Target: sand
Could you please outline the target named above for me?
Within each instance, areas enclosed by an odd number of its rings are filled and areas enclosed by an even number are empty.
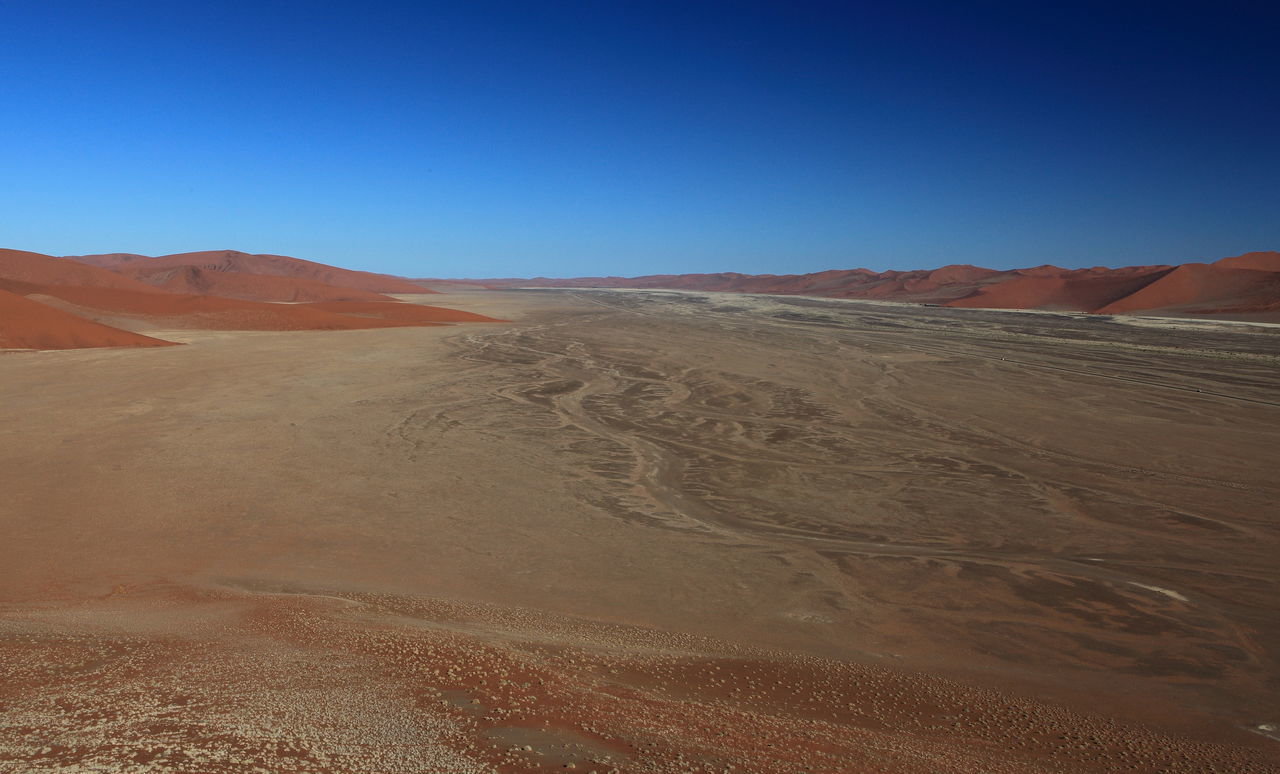
[[[1159,265],[1070,269],[1049,265],[1003,271],[996,271],[968,265],[953,265],[931,270],[873,272],[867,269],[833,270],[801,275],[747,275],[736,273],[564,278],[484,279],[474,281],[490,288],[532,287],[661,289],[795,295],[883,300],[982,309],[1029,309],[1090,312],[1103,314],[1158,313],[1213,317],[1243,317],[1280,323],[1280,252],[1254,252],[1218,260],[1212,264],[1189,263],[1178,266]],[[415,280],[430,287],[431,280]]]
[[[143,347],[166,346],[169,342],[100,324],[13,293],[0,288],[0,349],[69,349],[115,347]]]
[[[162,329],[273,331],[348,330],[416,325],[421,326],[441,325],[456,321],[482,322],[490,320],[482,315],[404,303],[394,300],[384,302],[342,301],[291,304],[258,302],[212,296],[55,285],[34,285],[0,279],[0,287],[56,307],[66,312],[101,323],[146,333]]]
[[[156,292],[154,288],[135,280],[104,268],[81,264],[75,261],[30,252],[0,248],[0,279],[33,284],[100,288],[130,290],[140,292]]]
[[[63,258],[12,250],[0,250],[0,290],[7,294],[0,319],[0,349],[67,349],[87,347],[149,346],[152,339],[134,334],[179,330],[249,330],[274,331],[345,330],[406,326],[430,326],[464,322],[492,322],[492,318],[464,311],[408,303],[360,287],[380,287],[410,292],[409,299],[440,295],[395,278],[331,267],[281,256],[251,255],[229,251],[184,254],[157,259],[125,254]],[[345,284],[327,285],[317,277]]]
[[[970,296],[947,302],[947,306],[977,308],[1010,308],[1055,309],[1077,311],[1096,311],[1115,301],[1141,295],[1142,291],[1170,270],[1164,269],[1154,269],[1131,276],[1117,275],[1111,272],[1101,276],[1030,276],[1016,277],[981,289]],[[1124,311],[1144,310],[1150,307],[1137,303]]]
[[[1135,293],[1097,309],[1100,313],[1109,314],[1154,309],[1181,309],[1215,311],[1266,309],[1280,302],[1280,272],[1243,268],[1225,268],[1221,265],[1187,264],[1174,269]]]
[[[55,352],[0,356],[0,469],[6,472],[0,581],[0,763],[20,770],[307,771],[698,771],[923,772],[1280,771],[1280,747],[1263,732],[1280,718],[1274,687],[1280,653],[1275,465],[1278,340],[1273,328],[1236,325],[1203,330],[1125,325],[1104,319],[711,294],[516,291],[432,297],[432,303],[513,321],[502,324],[307,332],[182,331],[183,347]]]
[[[422,299],[411,296],[401,296],[407,303],[401,303],[389,298],[386,302],[368,301],[347,301],[343,300],[318,302],[307,304],[309,308],[346,315],[360,316],[407,323],[417,323],[421,322],[436,323],[495,322],[495,318],[464,310],[449,308],[421,303]],[[433,296],[430,300],[434,302],[437,298]]]
[[[1215,266],[1239,269],[1250,269],[1274,272],[1280,272],[1280,252],[1274,251],[1258,251],[1221,259],[1215,262]]]
[[[436,292],[399,277],[362,271],[350,270],[293,257],[267,254],[251,254],[233,250],[211,250],[152,257],[118,253],[68,257],[76,262],[120,271],[126,273],[149,273],[160,270],[194,267],[205,271],[300,278],[328,285],[377,293],[408,293],[423,294]]]
[[[373,292],[329,285],[312,279],[204,269],[194,266],[150,268],[144,265],[136,268],[129,266],[118,269],[121,273],[162,289],[176,293],[208,295],[255,301],[296,302],[312,302],[333,300],[352,301],[390,301],[387,296]]]

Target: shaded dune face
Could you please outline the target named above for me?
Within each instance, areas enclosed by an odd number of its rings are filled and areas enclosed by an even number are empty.
[[[0,288],[0,348],[17,349],[67,349],[117,347],[146,347],[167,346],[173,343],[97,323]]]

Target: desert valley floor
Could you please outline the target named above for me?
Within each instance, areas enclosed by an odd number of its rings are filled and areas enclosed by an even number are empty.
[[[1280,327],[975,310],[728,294],[577,290],[514,290],[429,297],[511,323],[312,332],[145,331],[189,346],[0,354],[0,772],[717,772],[1280,772]]]

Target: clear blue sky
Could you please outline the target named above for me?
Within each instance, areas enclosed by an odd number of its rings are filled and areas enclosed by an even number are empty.
[[[783,273],[854,267],[917,268],[965,261],[994,267],[1179,262],[1280,247],[1280,11],[1276,3],[1080,2],[647,2],[616,0],[493,2],[173,2],[6,0],[0,4],[0,245],[55,254],[120,251],[153,254],[219,248],[278,253],[414,276],[560,276],[732,270]]]

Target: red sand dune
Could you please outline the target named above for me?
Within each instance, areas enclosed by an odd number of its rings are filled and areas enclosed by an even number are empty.
[[[954,264],[939,268],[928,273],[927,280],[937,286],[952,285],[956,284],[977,282],[989,279],[1000,274],[1000,271],[964,264]]]
[[[1237,256],[1220,259],[1213,264],[1215,267],[1237,269],[1250,269],[1275,272],[1280,272],[1280,252],[1272,251],[1260,251],[1247,253]]]
[[[1216,309],[1239,308],[1244,311],[1253,306],[1266,307],[1280,299],[1280,273],[1240,268],[1225,268],[1219,264],[1186,264],[1177,267],[1138,291],[1098,309],[1100,313],[1122,313],[1147,310],[1178,310],[1194,311],[1195,307],[1209,306]]]
[[[342,269],[289,257],[225,251],[186,253],[152,258],[120,253],[78,257],[87,273],[74,278],[68,274],[69,261],[35,254],[1,251],[0,276],[53,286],[70,284],[138,290],[149,285],[130,281],[135,277],[169,290],[253,301],[273,300],[302,302],[393,303],[380,293],[422,293],[451,284],[492,287],[612,287],[809,295],[931,303],[959,307],[1019,308],[1111,313],[1170,311],[1187,314],[1250,314],[1259,319],[1280,318],[1280,252],[1254,252],[1205,264],[1067,270],[1050,264],[1005,272],[968,265],[951,265],[932,270],[874,272],[866,269],[834,270],[798,275],[749,275],[733,272],[633,277],[587,277],[567,279],[413,280]],[[406,324],[428,321],[422,309],[411,311],[393,305],[386,307],[329,309],[313,305],[312,311],[359,316],[367,320]]]
[[[289,277],[203,269],[195,266],[163,267],[127,265],[117,270],[142,282],[171,292],[258,301],[305,302],[334,300],[394,302],[391,297],[369,291],[328,285],[319,281],[302,277]]]
[[[122,253],[76,256],[70,258],[84,264],[121,270],[127,267],[132,270],[140,270],[144,265],[148,270],[167,269],[191,266],[209,271],[302,278],[338,287],[377,293],[421,294],[434,292],[400,277],[345,269],[291,257],[265,254],[251,254],[230,250],[220,250],[174,254],[152,258]]]
[[[494,287],[605,287],[814,295],[938,304],[956,307],[1012,308],[1111,313],[1157,311],[1199,315],[1248,314],[1252,319],[1280,321],[1280,252],[1253,252],[1207,264],[1129,266],[1118,268],[1097,267],[1072,270],[1046,265],[1003,272],[969,265],[954,265],[932,270],[874,272],[866,269],[835,270],[799,275],[748,275],[733,273],[606,277],[458,280]]]
[[[93,310],[115,316],[145,319],[175,328],[214,330],[344,330],[443,324],[435,321],[403,321],[341,314],[311,307],[307,304],[278,304],[175,293],[29,284],[0,280],[0,288],[23,294],[49,297],[84,310]]]
[[[0,289],[0,348],[33,349],[63,349],[117,347],[145,347],[170,346],[174,343],[103,325],[8,291]]]
[[[56,348],[102,346],[157,346],[170,343],[113,327],[117,324],[134,329],[131,320],[145,321],[142,327],[221,330],[339,330],[440,325],[455,322],[485,322],[493,318],[463,311],[403,303],[358,285],[415,293],[431,292],[397,278],[336,268],[280,256],[257,256],[234,252],[194,253],[151,259],[124,253],[83,257],[84,262],[14,250],[0,250],[0,286],[5,302],[0,320],[0,346],[11,348]]]
[[[946,302],[947,307],[1012,308],[1081,311],[1091,311],[1128,296],[1155,281],[1170,270],[1166,267],[1144,267],[1146,271],[1128,275],[1110,272],[1101,273],[1088,270],[1073,272],[1061,270],[1059,275],[1044,273],[1012,277],[980,289],[966,297]]]
[[[407,323],[495,322],[500,322],[494,318],[461,310],[392,301],[387,302],[337,301],[324,301],[306,304],[307,307],[333,313],[375,318],[392,321]]]
[[[0,249],[0,278],[44,285],[71,285],[89,287],[112,288],[156,293],[153,288],[136,280],[96,266],[82,264],[71,260],[30,252],[7,249]]]

